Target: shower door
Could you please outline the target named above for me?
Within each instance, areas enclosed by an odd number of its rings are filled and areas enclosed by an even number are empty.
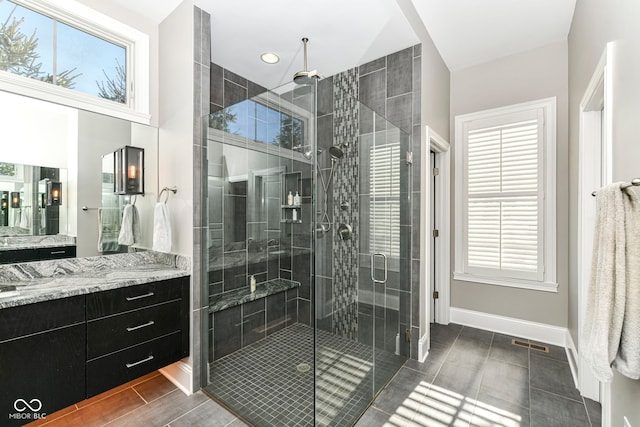
[[[406,158],[409,147],[409,139],[407,134],[365,106],[361,105],[359,167],[360,197],[360,272],[359,313],[359,329],[363,335],[361,339],[371,340],[374,351],[374,373],[373,392],[374,396],[386,384],[409,356],[410,322],[411,309],[410,298],[410,258],[411,242],[410,221],[411,201],[409,183],[409,163]],[[368,338],[366,334],[369,325],[373,329]]]

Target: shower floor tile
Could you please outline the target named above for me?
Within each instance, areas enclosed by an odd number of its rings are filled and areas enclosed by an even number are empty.
[[[210,364],[209,385],[204,389],[255,426],[314,426],[314,344],[313,329],[305,325],[295,324]],[[374,394],[374,368],[372,347],[322,331],[318,331],[316,397],[317,401],[316,414],[317,426],[351,426],[370,404]],[[378,389],[385,384],[404,363],[405,358],[377,349],[375,368],[375,383]]]

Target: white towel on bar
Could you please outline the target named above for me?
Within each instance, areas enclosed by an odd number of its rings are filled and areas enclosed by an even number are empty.
[[[587,304],[583,332],[581,339],[581,351],[598,380],[602,382],[610,382],[613,377],[612,365],[623,374],[637,379],[640,374],[640,294],[640,249],[638,207],[638,198],[631,188],[620,190],[621,183],[614,183],[598,191],[596,197],[596,222],[590,282],[587,294]]]
[[[121,227],[118,239],[118,244],[123,245],[130,246],[141,241],[141,237],[139,213],[135,205],[127,204],[123,210],[123,219],[122,217]]]
[[[29,228],[29,211],[27,207],[25,207],[21,209],[20,222],[20,227],[23,228]]]
[[[98,208],[97,210],[98,214],[98,235],[97,250],[100,254],[104,251],[103,244],[103,217],[102,219],[103,213],[102,208]]]
[[[159,202],[155,205],[154,212],[153,245],[153,250],[155,251],[168,253],[171,249],[171,239],[172,241],[170,218],[168,207],[165,203]]]

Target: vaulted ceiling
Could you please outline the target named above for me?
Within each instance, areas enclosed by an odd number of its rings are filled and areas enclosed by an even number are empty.
[[[291,80],[294,73],[302,69],[303,61],[301,37],[309,37],[308,56],[309,69],[316,69],[323,75],[331,75],[420,42],[395,0],[326,0],[320,3],[307,0],[196,0],[197,5],[211,14],[212,32],[212,60],[270,89]],[[418,15],[425,25],[448,68],[453,71],[567,39],[576,0],[411,0]],[[109,0],[120,4],[159,23],[179,4],[181,0]],[[280,56],[280,62],[272,65],[260,61],[260,53],[273,52]]]

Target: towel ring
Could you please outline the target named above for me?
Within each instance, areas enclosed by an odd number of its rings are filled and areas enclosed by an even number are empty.
[[[167,192],[166,195],[164,202],[166,204],[168,200],[169,196],[169,192],[171,192],[174,194],[178,193],[177,192],[177,187],[175,186],[171,188],[167,187],[164,187],[160,192],[158,196],[157,201],[160,202],[162,194],[166,192]]]

